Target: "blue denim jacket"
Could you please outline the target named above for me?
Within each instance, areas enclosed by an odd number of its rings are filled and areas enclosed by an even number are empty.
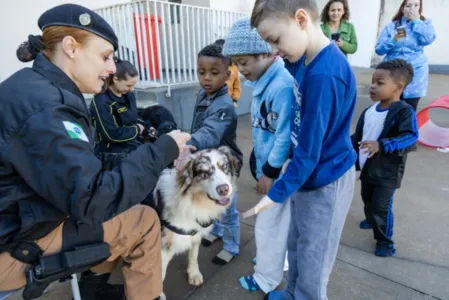
[[[290,141],[291,127],[290,125],[294,102],[294,91],[293,93],[294,80],[285,67],[284,62],[281,58],[276,58],[273,63],[261,77],[255,82],[248,81],[244,84],[254,89],[251,112],[253,144],[257,167],[256,174],[258,180],[264,175],[276,179],[279,175],[283,165],[290,153]]]
[[[414,69],[414,77],[412,82],[408,85],[403,94],[403,98],[419,98],[427,95],[428,80],[429,68],[427,58],[424,54],[424,47],[433,43],[436,38],[435,30],[431,20],[427,19],[423,21],[419,19],[413,22],[402,18],[400,22],[392,22],[386,26],[382,32],[376,45],[375,50],[378,55],[386,55],[385,60],[398,59],[403,59],[410,63]],[[406,36],[396,42],[393,37],[396,35],[398,26],[406,26]]]

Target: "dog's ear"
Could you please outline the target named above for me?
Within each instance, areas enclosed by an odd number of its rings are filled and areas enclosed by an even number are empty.
[[[193,178],[193,159],[189,161],[186,164],[183,169],[184,170],[178,171],[178,180],[182,187],[183,186],[187,186],[191,185]]]
[[[232,169],[232,174],[239,178],[240,175],[241,163],[239,159],[235,156],[233,154],[230,148],[226,146],[222,146],[218,148],[218,152],[219,151],[225,155],[228,159],[231,165]]]

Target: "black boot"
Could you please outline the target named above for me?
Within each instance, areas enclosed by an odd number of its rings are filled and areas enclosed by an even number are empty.
[[[81,279],[79,280],[79,284],[81,299],[86,300],[97,300],[101,299],[114,300],[124,300],[124,285],[112,285],[107,283],[110,277],[110,274],[105,274],[97,275],[89,271],[87,271],[81,274]]]

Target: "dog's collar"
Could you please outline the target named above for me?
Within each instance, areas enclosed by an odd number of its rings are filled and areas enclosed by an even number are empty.
[[[198,232],[197,230],[193,230],[187,231],[185,230],[172,225],[168,222],[162,219],[161,220],[161,225],[166,228],[175,233],[182,235],[188,235],[193,236],[197,234]],[[198,221],[196,222],[203,228],[207,228],[212,225],[215,221],[213,218],[206,223],[202,223]]]
[[[197,234],[198,232],[197,230],[193,230],[187,231],[185,230],[172,225],[168,222],[164,220],[161,219],[161,225],[171,231],[180,235],[188,235],[193,236]]]

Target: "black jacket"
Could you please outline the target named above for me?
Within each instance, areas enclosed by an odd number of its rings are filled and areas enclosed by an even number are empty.
[[[362,182],[368,183],[389,188],[400,188],[405,168],[408,153],[412,150],[418,139],[418,133],[417,122],[415,114],[411,107],[403,101],[399,101],[392,104],[386,117],[383,130],[378,138],[379,146],[379,152],[370,159],[368,158],[361,173],[360,178]],[[362,141],[363,133],[364,119],[367,108],[362,114],[359,120],[354,134],[352,138],[354,148],[359,154],[359,147],[358,143]],[[360,170],[359,159],[356,163],[357,170]]]
[[[94,129],[82,94],[72,80],[40,52],[32,68],[25,68],[17,72],[0,84],[0,102],[2,106],[0,113],[0,247],[16,241],[35,239],[45,236],[70,216],[75,219],[96,229],[104,222],[141,202],[155,186],[161,171],[179,155],[178,147],[172,138],[163,135],[155,144],[147,144],[140,146],[126,158],[112,171],[103,171],[101,162],[94,154]]]
[[[192,139],[187,143],[194,146],[199,150],[213,148],[217,148],[221,146],[227,146],[232,150],[233,154],[240,162],[240,166],[242,165],[243,155],[236,142],[237,136],[238,117],[232,100],[228,92],[228,87],[225,86],[210,97],[208,97],[205,91],[201,90],[198,96],[194,110],[194,115],[191,129]]]
[[[90,112],[92,116],[93,124],[97,132],[97,139],[95,149],[96,154],[108,152],[117,153],[127,153],[141,145],[139,138],[138,117],[136,99],[134,93],[130,92],[120,97],[117,96],[109,89],[103,93],[95,95],[90,106]]]

